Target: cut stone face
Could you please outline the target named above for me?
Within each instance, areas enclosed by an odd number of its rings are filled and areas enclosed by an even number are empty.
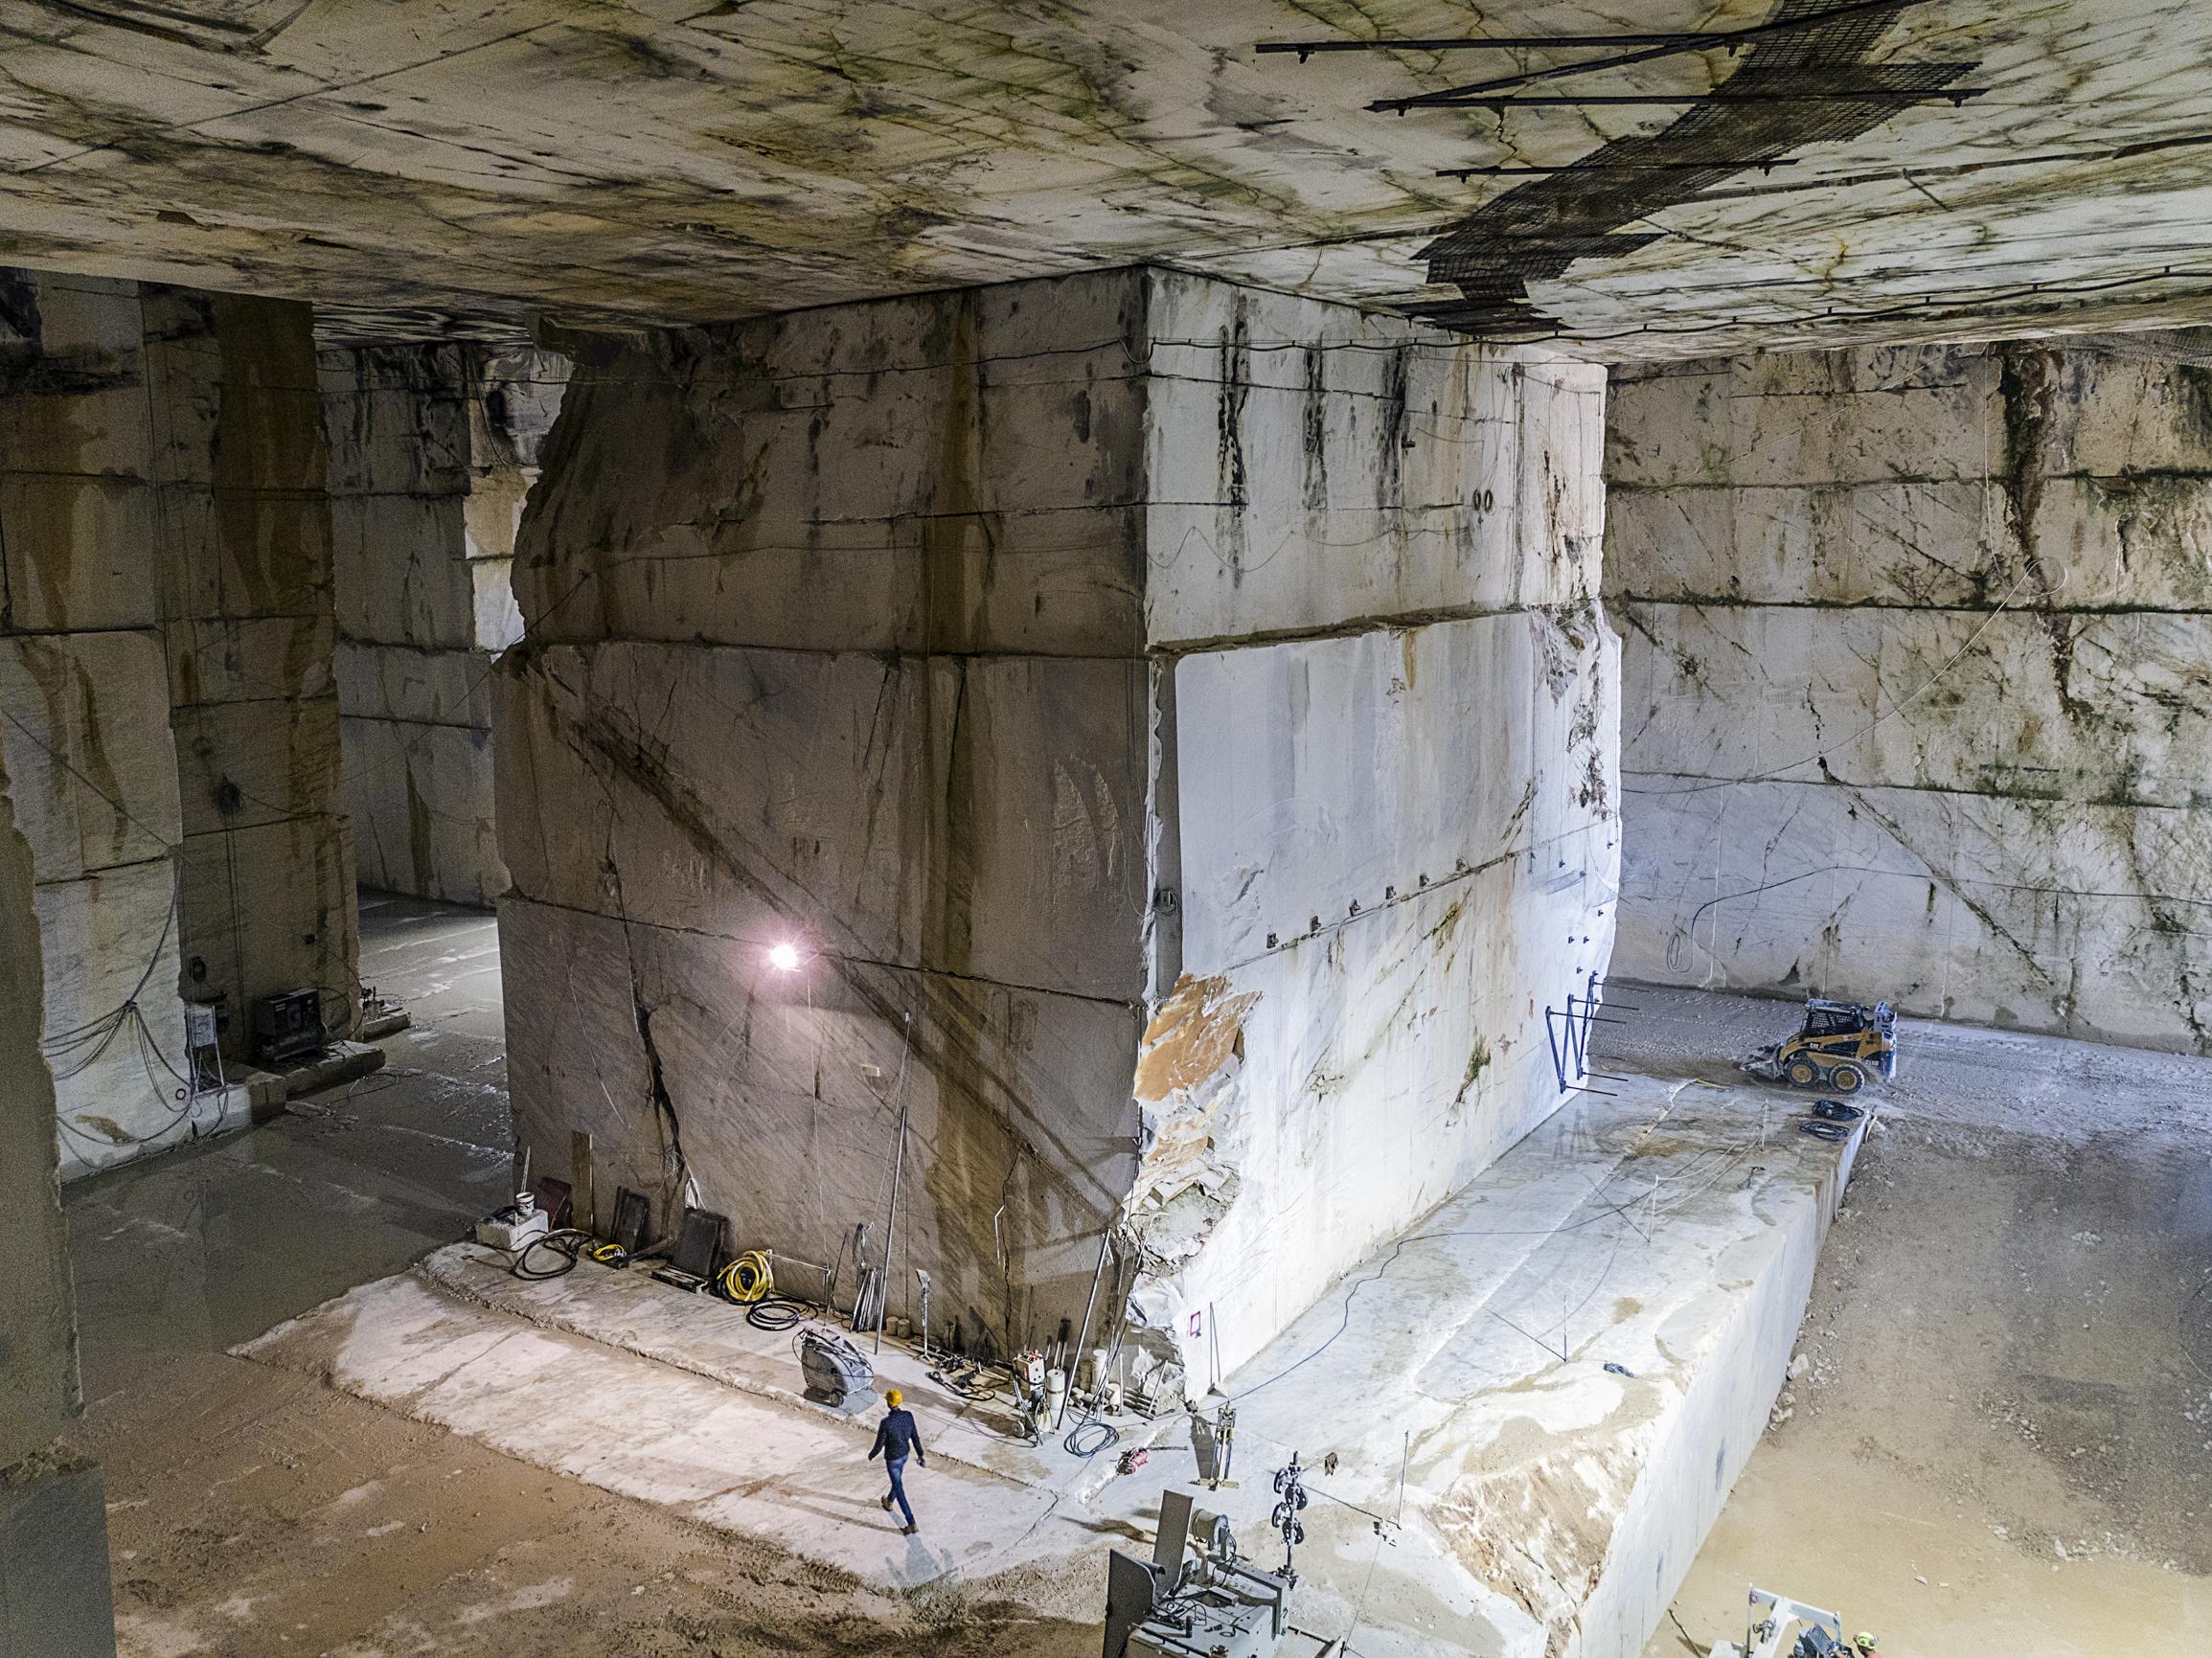
[[[488,907],[509,884],[494,832],[490,680],[495,656],[523,636],[510,579],[516,525],[567,371],[566,361],[551,352],[441,343],[325,351],[319,379],[330,440],[339,681],[347,794],[363,884],[429,898]]]
[[[1490,352],[1337,308],[1153,271],[1116,271],[578,346],[578,368],[516,543],[515,582],[530,640],[500,661],[495,717],[501,846],[514,884],[501,907],[514,1101],[537,1168],[565,1168],[573,1128],[593,1134],[596,1183],[722,1210],[801,1294],[818,1292],[865,1220],[878,1263],[897,1179],[893,1309],[925,1267],[940,1329],[998,1351],[1116,1329],[1195,1393],[1257,1351],[1364,1249],[1459,1188],[1528,1129],[1557,1097],[1542,1011],[1607,965],[1617,859],[1617,647],[1596,600],[1603,372],[1537,354]]]
[[[182,999],[223,999],[230,1017],[225,1052],[243,1059],[254,999],[305,985],[321,990],[326,1024],[350,1029],[356,1005],[352,852],[337,801],[339,759],[324,448],[308,310],[302,305],[36,273],[8,272],[8,369],[0,377],[0,534],[11,637],[0,645],[0,737],[19,821],[34,851],[44,950],[47,1055],[57,1083],[64,1173],[74,1174],[179,1141],[200,1125],[187,1071]]]
[[[2212,770],[2205,635],[2212,446],[2197,369],[2142,335],[2028,345],[1791,353],[1623,375],[1609,415],[1608,591],[1627,634],[1624,703],[1628,852],[1620,971],[1632,978],[1894,1000],[1912,1012],[2150,1045],[2204,1049],[2212,999],[2201,906],[2212,852],[2204,779]]]

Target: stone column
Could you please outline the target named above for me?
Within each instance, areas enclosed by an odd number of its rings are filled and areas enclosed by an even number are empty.
[[[902,1195],[889,1261],[893,1312],[911,1307],[912,1268],[932,1272],[937,1330],[1002,1352],[1079,1327],[1096,1277],[1095,1345],[1128,1315],[1196,1387],[1250,1353],[1365,1247],[1465,1181],[1556,1102],[1540,1010],[1605,961],[1611,893],[1611,638],[1596,609],[1598,371],[1482,352],[1401,325],[1180,277],[1132,270],[814,311],[723,328],[579,344],[579,368],[523,525],[515,577],[532,641],[503,662],[496,713],[503,847],[515,885],[500,908],[514,1100],[539,1169],[565,1167],[573,1128],[592,1132],[602,1201],[617,1182],[728,1212],[741,1247],[770,1246],[804,1294],[863,1219],[880,1247],[895,1171]]]
[[[146,389],[158,496],[160,568],[184,833],[180,853],[179,925],[188,998],[221,992],[232,1018],[225,1052],[245,1056],[254,1001],[300,986],[318,989],[326,1029],[345,1034],[358,1026],[358,944],[352,848],[341,797],[326,447],[309,308],[296,303],[146,287]]]
[[[57,1179],[55,1091],[40,1048],[45,992],[32,847],[17,828],[5,757],[13,750],[0,750],[0,1207],[10,1216],[11,1269],[0,1277],[0,1651],[52,1658],[112,1658],[115,1648],[102,1480],[96,1468],[76,1461],[57,1443],[60,1431],[80,1413],[72,1274]]]
[[[323,352],[321,374],[330,434],[339,627],[338,672],[350,807],[362,885],[487,908],[508,883],[494,830],[489,678],[491,663],[522,632],[509,577],[516,525],[566,375],[566,361],[549,352],[443,344],[367,347]]]
[[[47,1050],[59,1089],[64,1170],[102,1166],[222,1125],[228,1102],[200,1099],[187,1082],[182,1000],[224,999],[232,1059],[245,1056],[252,998],[302,984],[320,988],[327,1023],[352,1028],[356,957],[349,842],[333,805],[337,759],[323,445],[305,307],[18,272],[0,276],[0,751],[17,781],[17,813],[34,852],[46,964]]]

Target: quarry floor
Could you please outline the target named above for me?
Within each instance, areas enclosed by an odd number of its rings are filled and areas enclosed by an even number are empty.
[[[316,1375],[229,1357],[224,1349],[457,1238],[509,1178],[496,949],[490,918],[365,897],[363,975],[415,1010],[383,1072],[304,1102],[268,1126],[70,1188],[83,1321],[88,1410],[80,1438],[105,1465],[122,1651],[129,1658],[330,1653],[341,1658],[481,1652],[518,1645],[585,1658],[750,1652],[1089,1654],[1097,1643],[1089,1594],[1044,1580],[1018,1586],[1021,1605],[945,1585],[896,1594],[351,1397]],[[1790,1415],[1765,1436],[1673,1610],[1699,1645],[1730,1632],[1748,1579],[1836,1607],[1893,1654],[2177,1652],[2212,1614],[2212,1065],[1985,1033],[1908,1027],[1908,1058],[1820,1265]],[[1621,990],[1640,1011],[1616,1046],[1639,1070],[1726,1079],[1713,1062],[1790,1022],[1778,1005]],[[1687,1650],[1670,1624],[1649,1653]]]
[[[2008,1654],[2008,1658],[2166,1658],[2203,1652],[2212,1609],[2212,1062],[1952,1026],[1907,1024],[1903,1063],[1824,1250],[1799,1350],[1809,1361],[1735,1488],[1646,1658],[1677,1658],[1743,1631],[1744,1590],[1749,1581],[1842,1613],[1848,1630],[1874,1630],[1885,1655]],[[1656,1071],[1722,1077],[1713,1057],[1743,1052],[1789,1022],[1789,1011],[1769,1002],[1617,986],[1610,995],[1638,1009],[1604,1056]]]

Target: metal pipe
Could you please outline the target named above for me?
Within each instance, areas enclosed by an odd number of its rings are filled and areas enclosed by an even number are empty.
[[[884,1244],[884,1272],[879,1281],[884,1286],[886,1302],[891,1254],[895,1246],[897,1211],[902,1167],[908,1107],[904,1081],[911,1038],[911,1011],[903,1013],[904,1031],[897,1088],[900,1104],[893,1178],[890,1194]],[[874,1352],[880,1353],[883,1325],[888,1307],[878,1309],[875,1326]]]
[[[1103,1234],[1100,1253],[1075,1351],[1075,1361],[1080,1364],[1087,1340],[1087,1334],[1111,1242],[1112,1234],[1110,1226]],[[1055,1431],[1059,1430],[1060,1420],[1064,1419],[1067,1398],[1073,1390],[1074,1374],[1072,1365],[1067,1372],[1067,1386],[1063,1391],[1060,1410],[1055,1420]],[[1094,1378],[1094,1392],[1104,1391],[1104,1375]]]
[[[1435,176],[1448,178],[1539,176],[1578,173],[1707,171],[1721,171],[1732,174],[1754,168],[1763,170],[1798,165],[1794,160],[1758,160],[1701,162],[1611,163],[1582,162],[1551,166],[1537,165],[1471,167],[1437,170]]]

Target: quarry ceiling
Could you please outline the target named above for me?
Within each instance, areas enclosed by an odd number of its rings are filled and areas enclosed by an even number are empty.
[[[1372,307],[1416,310],[1470,334],[1573,341],[1604,356],[1676,355],[1734,346],[2206,321],[2212,307],[2212,11],[2200,0],[1627,0],[1481,6],[1400,0],[0,0],[0,261],[314,298],[341,331],[517,330],[533,321],[700,320],[1146,260]],[[1727,42],[1262,53],[1259,44],[1735,33]]]

